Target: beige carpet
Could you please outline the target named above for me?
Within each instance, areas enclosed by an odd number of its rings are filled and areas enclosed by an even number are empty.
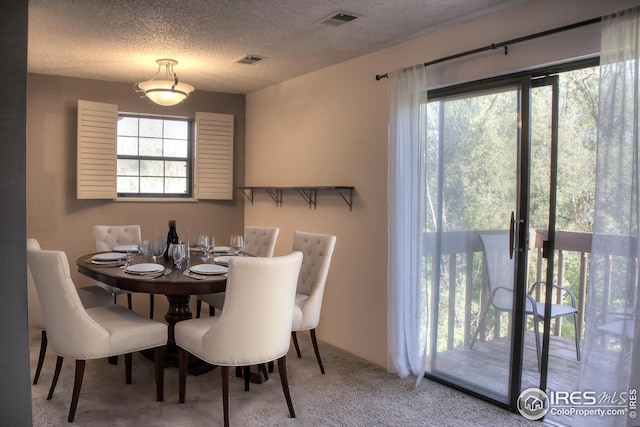
[[[307,334],[299,334],[303,359],[297,359],[293,345],[287,360],[290,387],[297,418],[290,420],[277,372],[264,384],[252,384],[250,392],[243,392],[243,381],[232,376],[230,386],[230,422],[237,426],[471,426],[541,426],[541,423],[529,422],[520,416],[426,379],[415,389],[413,379],[402,380],[378,366],[322,342],[319,346],[327,374],[321,375]],[[136,353],[133,359],[133,385],[124,384],[124,364],[122,358],[116,367],[103,360],[88,361],[74,425],[79,426],[222,426],[222,405],[220,371],[216,370],[202,375],[187,377],[186,404],[178,404],[178,389],[177,368],[168,368],[165,372],[165,402],[156,403],[152,363]],[[38,385],[32,386],[33,426],[60,426],[66,424],[73,382],[74,362],[66,359],[54,396],[49,402],[46,398],[55,365],[55,356],[50,348]],[[40,344],[40,333],[34,330],[31,334],[31,366],[34,373]]]

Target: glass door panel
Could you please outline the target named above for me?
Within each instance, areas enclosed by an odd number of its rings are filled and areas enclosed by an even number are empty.
[[[572,293],[578,312],[576,316],[568,315],[539,322],[542,345],[540,371],[527,358],[527,338],[531,341],[533,331],[532,320],[528,319],[525,331],[525,347],[521,383],[521,389],[535,387],[550,392],[571,392],[578,390],[579,364],[578,358],[588,271],[588,254],[591,242],[586,238],[592,231],[596,145],[597,89],[598,67],[588,67],[559,73],[534,80],[531,92],[532,105],[531,126],[530,213],[530,248],[529,284],[540,282],[560,286],[566,290],[540,285],[532,294],[539,302],[570,306]],[[548,413],[544,419],[567,425],[572,424],[569,417]]]
[[[512,257],[516,236],[511,230],[511,214],[517,211],[518,198],[520,93],[519,84],[508,87],[482,89],[461,97],[451,97],[429,101],[427,108],[428,135],[427,142],[428,198],[431,202],[427,210],[427,242],[438,256],[431,257],[427,266],[430,271],[430,363],[426,373],[437,379],[505,404],[509,403],[512,357],[512,326],[516,257]]]

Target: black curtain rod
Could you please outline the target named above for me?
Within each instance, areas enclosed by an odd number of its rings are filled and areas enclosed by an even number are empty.
[[[514,44],[554,34],[601,22],[602,18],[598,17],[550,30],[545,31],[498,43],[494,43],[490,45],[437,59],[423,64],[424,66],[428,66],[458,58],[485,51],[498,49],[499,48],[503,48],[506,56],[508,53],[508,45]],[[383,78],[388,78],[388,73],[383,74],[379,74],[375,76],[376,80],[379,80]]]

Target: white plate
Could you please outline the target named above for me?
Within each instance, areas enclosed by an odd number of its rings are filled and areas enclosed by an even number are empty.
[[[232,257],[230,256],[218,256],[213,259],[215,263],[221,264],[228,265],[229,261]]]
[[[99,261],[114,261],[122,259],[126,257],[126,254],[113,252],[109,252],[107,253],[103,253],[97,254],[93,256],[93,259]]]
[[[135,264],[130,266],[125,269],[126,272],[136,274],[146,274],[158,272],[164,270],[164,266],[159,264],[151,263],[143,263],[139,264]]]
[[[114,247],[113,250],[115,252],[138,252],[139,250],[138,246],[133,244],[129,244],[131,245],[126,245],[118,246]]]
[[[214,264],[201,264],[190,267],[190,270],[196,273],[201,274],[210,275],[223,274],[227,273],[228,269],[227,267],[222,266]]]
[[[103,261],[92,259],[91,258],[90,262],[95,265],[110,266],[118,266],[123,265],[123,264],[125,260],[124,259],[120,259],[113,261]]]
[[[216,246],[214,250],[214,252],[219,253],[227,253],[231,252],[231,248],[226,246]]]

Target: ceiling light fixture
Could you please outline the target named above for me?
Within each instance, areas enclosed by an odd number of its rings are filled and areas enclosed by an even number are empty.
[[[179,82],[177,76],[173,70],[173,67],[178,64],[178,61],[171,59],[159,59],[155,61],[158,65],[158,70],[152,78],[146,81],[134,84],[134,91],[143,93],[142,98],[147,97],[157,104],[164,106],[170,106],[175,105],[185,100],[190,93],[194,91],[194,87],[188,84]],[[156,79],[161,73],[163,67],[165,67],[165,79]]]

